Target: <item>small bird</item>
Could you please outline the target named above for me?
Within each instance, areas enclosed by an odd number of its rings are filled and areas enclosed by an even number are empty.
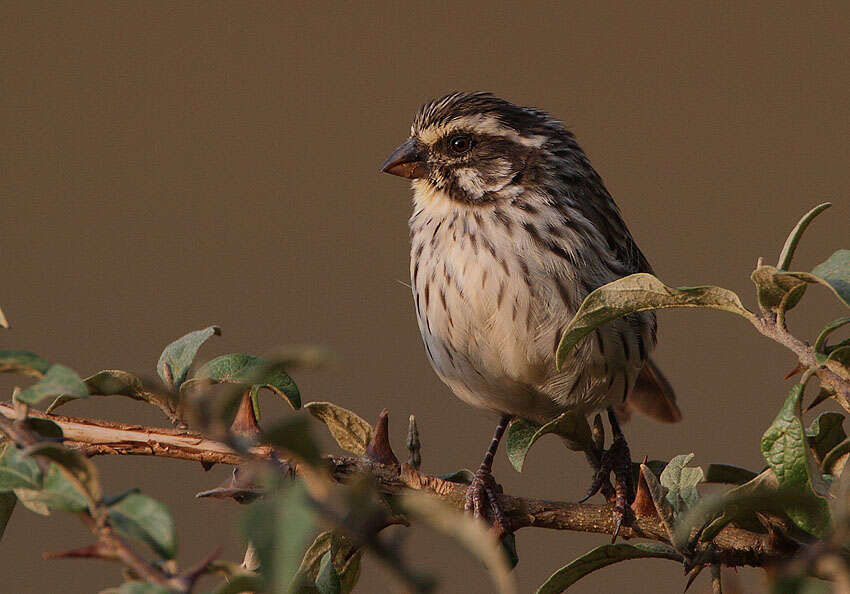
[[[616,409],[626,404],[661,421],[674,422],[681,418],[671,387],[649,357],[656,343],[656,318],[653,312],[636,313],[606,324],[580,342],[559,371],[556,366],[556,353],[561,335],[586,296],[597,287],[633,273],[652,271],[649,264],[633,239],[612,198],[573,135],[560,122],[536,108],[521,107],[487,93],[453,93],[422,105],[412,122],[410,138],[388,156],[380,171],[412,180],[414,213],[409,220],[411,247],[411,285],[417,318],[429,362],[442,381],[464,402],[500,414],[494,436],[466,494],[466,509],[488,520],[501,534],[511,530],[499,503],[500,488],[492,476],[492,462],[505,429],[514,417],[544,424],[568,410],[588,415],[606,408],[614,440],[599,461],[587,498],[600,490],[614,500],[615,539],[633,496],[630,454],[618,422]],[[613,492],[608,480],[614,474]]]

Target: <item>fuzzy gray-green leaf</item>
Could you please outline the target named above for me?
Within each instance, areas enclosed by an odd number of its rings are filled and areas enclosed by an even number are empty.
[[[122,534],[148,544],[157,554],[166,559],[172,559],[176,552],[176,533],[174,523],[168,508],[162,503],[143,494],[131,492],[109,507],[108,511],[111,525]]]
[[[340,447],[345,450],[359,456],[363,455],[372,437],[373,430],[370,424],[353,412],[329,402],[310,402],[304,406],[311,414],[325,424]]]
[[[846,433],[843,427],[844,415],[836,412],[824,412],[817,417],[806,431],[806,436],[817,460],[822,462],[827,453],[834,448],[847,437]]]
[[[797,246],[805,230],[815,217],[828,208],[833,205],[828,202],[818,205],[805,214],[798,222],[792,230],[787,239],[781,251],[777,264],[777,268],[781,270],[787,270],[790,265]]]
[[[333,563],[332,551],[328,551],[321,559],[318,576],[315,582],[316,587],[320,594],[341,594],[342,587],[340,577]]]
[[[20,502],[30,510],[43,515],[49,515],[50,510],[62,510],[76,513],[86,511],[89,507],[89,501],[82,491],[79,483],[69,479],[67,475],[57,464],[52,463],[44,475],[41,489],[16,488],[14,491]]]
[[[646,273],[639,273],[622,278],[598,288],[587,296],[574,317],[563,333],[557,352],[557,366],[559,370],[576,344],[595,329],[617,318],[640,311],[673,308],[703,308],[727,311],[751,319],[752,315],[742,304],[737,295],[731,291],[719,287],[709,286],[672,288],[665,285],[654,276]]]
[[[33,352],[18,350],[0,350],[0,372],[15,373],[41,378],[51,366],[47,360]]]
[[[695,505],[699,499],[699,493],[696,487],[705,479],[701,467],[687,467],[694,457],[693,453],[685,455],[679,455],[670,460],[660,476],[660,482],[668,491],[666,496],[676,516]]]
[[[652,558],[667,559],[680,562],[683,558],[671,547],[662,543],[646,543],[632,544],[620,543],[603,545],[593,549],[557,571],[535,592],[539,594],[556,594],[564,591],[583,577],[599,569],[619,562],[633,559]]]
[[[773,423],[764,434],[761,441],[762,454],[777,478],[779,489],[799,494],[805,497],[807,505],[790,504],[785,506],[785,511],[798,527],[816,536],[823,535],[829,524],[829,512],[826,497],[828,488],[823,479],[810,450],[802,422],[801,402],[804,385],[794,384],[782,408]]]
[[[827,283],[833,290],[836,295],[846,305],[850,308],[850,250],[844,249],[835,252],[825,261],[812,270],[812,274]]]
[[[67,448],[59,444],[50,442],[38,442],[24,449],[22,453],[28,456],[39,456],[51,460],[65,475],[69,480],[77,486],[94,502],[99,501],[102,494],[99,479],[99,474],[97,468],[91,460],[78,452]]]
[[[505,447],[507,455],[511,463],[517,471],[521,472],[529,450],[540,437],[550,433],[556,434],[564,438],[570,448],[579,451],[590,451],[593,447],[591,431],[584,415],[570,410],[542,426],[520,419],[514,419],[508,427],[505,438]]]
[[[744,468],[722,463],[711,463],[706,465],[704,482],[709,483],[743,484],[756,477],[757,473]]]
[[[100,396],[123,395],[133,399],[152,403],[158,406],[161,404],[159,397],[146,389],[141,379],[134,374],[121,370],[103,370],[83,380],[90,394]],[[71,399],[61,395],[44,411],[48,414]]]
[[[36,404],[48,397],[64,396],[68,398],[84,398],[88,396],[88,390],[85,384],[75,372],[69,368],[59,364],[53,364],[38,382],[17,394],[16,399],[29,404]]]
[[[766,309],[777,312],[782,311],[789,311],[795,307],[803,295],[807,286],[807,281],[800,277],[799,273],[791,273],[779,270],[773,266],[763,265],[755,269],[751,275],[751,279],[756,286],[759,303]]]
[[[221,335],[221,330],[219,326],[213,325],[203,329],[191,332],[174,341],[165,347],[157,363],[157,372],[169,390],[177,391],[185,379],[201,345],[214,335]]]
[[[0,492],[7,492],[17,488],[36,489],[41,488],[41,472],[35,461],[21,452],[14,444],[6,443],[0,460]]]
[[[299,456],[309,463],[318,463],[321,459],[321,454],[311,434],[307,419],[302,416],[285,418],[263,433],[263,442],[283,448]]]
[[[815,341],[814,350],[819,353],[824,352],[826,341],[830,334],[844,326],[850,324],[850,316],[846,316],[834,320],[825,326],[819,333]]]
[[[349,537],[330,531],[320,533],[304,554],[299,570],[300,583],[312,585],[316,583],[320,572],[320,565],[325,555],[331,553],[334,567],[340,577],[340,594],[349,594],[356,584],[360,573],[360,561],[362,553]]]
[[[303,486],[295,483],[282,492],[268,497],[249,506],[243,517],[242,526],[247,539],[254,545],[262,567],[266,586],[265,591],[274,592],[286,592],[295,577],[300,564],[302,554],[308,542],[315,523],[315,515]]]
[[[282,368],[281,364],[243,353],[234,353],[219,356],[205,363],[194,376],[192,380],[208,380],[214,383],[229,383],[268,389],[282,397],[296,410],[301,407],[300,393],[294,381]]]

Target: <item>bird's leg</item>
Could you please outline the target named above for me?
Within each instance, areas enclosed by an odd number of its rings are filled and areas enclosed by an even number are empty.
[[[509,521],[502,510],[499,498],[502,492],[501,486],[496,483],[492,475],[492,464],[500,442],[508,424],[512,418],[510,415],[503,415],[498,422],[491,442],[477,471],[467,490],[465,500],[465,510],[473,512],[474,517],[488,519],[500,537],[511,532]]]
[[[617,538],[620,528],[624,519],[630,511],[629,505],[634,497],[634,490],[632,472],[632,463],[629,449],[613,409],[609,407],[607,411],[613,435],[613,440],[610,448],[604,452],[592,484],[587,494],[581,501],[585,501],[598,492],[608,481],[610,473],[614,474],[614,504],[613,511],[615,528],[613,535],[613,541]]]

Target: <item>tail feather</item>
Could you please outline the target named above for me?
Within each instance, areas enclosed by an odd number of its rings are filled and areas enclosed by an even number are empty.
[[[668,423],[673,423],[681,420],[682,414],[676,403],[676,397],[672,387],[653,361],[649,358],[639,374],[634,386],[625,403],[625,409],[630,412],[635,410],[655,420]]]

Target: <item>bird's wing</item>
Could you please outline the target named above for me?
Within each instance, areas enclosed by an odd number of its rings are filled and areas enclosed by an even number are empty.
[[[607,240],[617,259],[632,273],[653,273],[652,267],[635,242],[624,222],[618,208],[610,195],[605,192],[605,199],[588,200],[585,205],[588,207],[584,213]],[[604,190],[600,183],[600,189]]]
[[[633,388],[623,406],[626,417],[631,412],[636,410],[658,421],[671,423],[681,421],[682,415],[676,403],[675,391],[652,359],[647,359],[637,378]],[[598,227],[603,230],[618,259],[633,273],[643,272],[653,274],[652,267],[637,245],[621,218],[618,210],[613,200],[600,200],[591,202],[590,216]]]

